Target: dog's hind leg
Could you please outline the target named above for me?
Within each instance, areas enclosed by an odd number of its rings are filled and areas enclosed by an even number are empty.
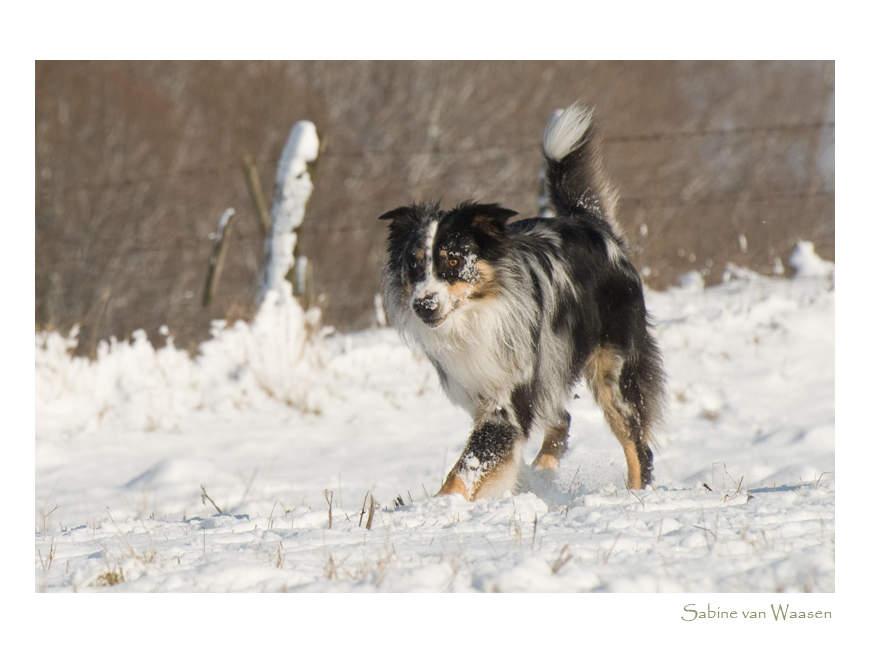
[[[585,375],[596,401],[602,409],[607,423],[623,448],[627,464],[628,475],[626,484],[629,489],[641,489],[652,482],[653,454],[648,444],[651,439],[649,424],[644,423],[643,403],[635,376],[637,370],[632,365],[626,364],[622,356],[613,349],[601,347],[594,351],[585,368]]]
[[[549,470],[554,472],[558,469],[560,461],[567,449],[568,434],[571,420],[569,414],[563,410],[556,419],[546,425],[542,447],[531,465],[537,470]]]
[[[459,494],[469,500],[500,497],[505,490],[513,490],[516,484],[525,438],[521,430],[506,419],[497,416],[477,426],[472,433],[460,458],[448,475],[437,495]]]

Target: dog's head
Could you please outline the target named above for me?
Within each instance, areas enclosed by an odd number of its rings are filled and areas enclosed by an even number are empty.
[[[381,215],[379,219],[391,220],[388,244],[387,280],[400,295],[406,309],[431,328],[438,328],[470,302],[487,298],[496,291],[493,264],[501,255],[504,245],[506,221],[518,213],[495,204],[466,202],[449,211],[443,211],[438,204],[416,204],[398,208]]]

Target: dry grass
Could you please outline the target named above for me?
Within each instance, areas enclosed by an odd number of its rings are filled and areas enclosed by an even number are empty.
[[[51,539],[48,553],[46,558],[44,560],[41,551],[38,551],[38,554],[42,568],[43,572],[47,572],[50,570],[56,551],[56,545],[55,538],[54,535]]]
[[[575,558],[570,549],[570,544],[565,544],[561,549],[558,557],[554,562],[552,566],[552,573],[556,574],[570,561]]]
[[[131,567],[141,570],[151,567],[162,568],[162,558],[143,520],[142,525],[145,529],[150,541],[150,549],[144,550],[137,550],[122,531],[115,520],[111,510],[106,508],[105,512],[116,531],[115,538],[122,544],[119,554],[113,554],[105,544],[101,544],[103,558],[106,564],[106,571],[87,579],[80,586],[73,586],[74,590],[92,585],[100,587],[113,586],[129,581],[127,573]]]

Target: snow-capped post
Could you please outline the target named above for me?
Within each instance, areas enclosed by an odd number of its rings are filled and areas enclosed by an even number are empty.
[[[306,293],[307,260],[299,255],[298,232],[303,222],[306,204],[312,192],[311,166],[317,158],[319,150],[319,142],[314,123],[302,120],[294,125],[282,152],[276,175],[276,187],[271,216],[271,231],[265,245],[267,260],[263,275],[259,298],[261,302],[269,290],[279,289],[284,280],[290,281],[296,296],[304,297]]]
[[[209,261],[209,267],[203,295],[203,306],[208,306],[213,298],[216,292],[220,275],[226,254],[226,248],[228,240],[232,227],[231,220],[235,212],[234,208],[228,208],[223,214],[220,219],[217,231],[215,234],[215,242],[212,254]]]

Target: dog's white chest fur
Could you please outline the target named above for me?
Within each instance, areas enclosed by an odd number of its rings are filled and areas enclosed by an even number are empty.
[[[473,305],[468,305],[452,314],[444,325],[436,329],[429,328],[416,319],[407,324],[411,337],[441,371],[443,389],[450,400],[478,418],[510,403],[510,388],[531,377],[533,365],[522,353],[528,347],[510,345],[511,336],[505,329],[505,322],[492,307],[480,309]]]

